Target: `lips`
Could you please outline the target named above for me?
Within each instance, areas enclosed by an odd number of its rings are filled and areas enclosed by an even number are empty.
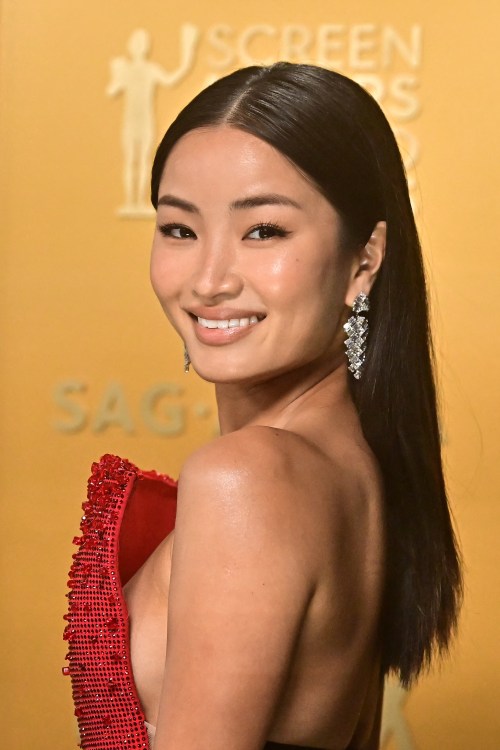
[[[203,310],[204,316],[201,311],[188,311],[193,323],[195,335],[199,341],[206,344],[221,345],[232,343],[249,334],[266,316],[260,313],[230,310]]]

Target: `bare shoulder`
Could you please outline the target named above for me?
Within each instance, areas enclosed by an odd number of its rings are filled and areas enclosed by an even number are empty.
[[[309,490],[311,477],[315,477],[315,483],[319,485],[321,478],[325,478],[325,485],[331,485],[332,475],[332,464],[325,455],[303,437],[287,430],[262,426],[252,426],[225,435],[198,450],[188,458],[183,467],[180,478],[180,490],[202,484],[205,490],[215,487],[222,491],[222,498],[237,491],[259,497],[264,503],[272,495],[274,505],[282,496],[288,504],[297,496],[304,497],[304,491]]]
[[[242,522],[245,515],[252,516],[254,533],[258,532],[260,518],[267,530],[284,535],[284,518],[288,519],[285,527],[298,538],[304,538],[304,524],[308,527],[308,539],[318,538],[327,527],[329,535],[342,535],[346,522],[350,525],[353,519],[358,523],[368,507],[371,498],[379,494],[376,466],[369,454],[360,449],[324,451],[303,436],[294,432],[270,427],[252,426],[221,437],[192,454],[182,469],[179,482],[179,495],[180,509],[184,503],[196,509],[196,514],[206,513],[224,523]]]
[[[255,459],[263,459],[268,458],[273,465],[278,461],[285,459],[290,450],[298,450],[306,448],[307,442],[296,434],[287,430],[265,426],[248,426],[217,438],[192,454],[186,464],[196,464],[199,460],[213,462],[217,465],[221,463],[244,460],[250,462]]]

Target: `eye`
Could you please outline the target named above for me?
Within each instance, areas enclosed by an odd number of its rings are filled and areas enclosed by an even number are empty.
[[[184,225],[172,223],[168,223],[157,226],[162,235],[166,237],[170,237],[176,239],[182,239],[197,238],[193,231]]]
[[[249,233],[245,237],[262,241],[268,240],[274,237],[285,237],[291,233],[275,223],[267,222],[258,225],[251,229]]]

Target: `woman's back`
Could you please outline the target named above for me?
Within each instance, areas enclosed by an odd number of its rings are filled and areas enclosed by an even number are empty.
[[[180,477],[177,527],[125,588],[131,621],[131,652],[135,679],[148,721],[157,724],[164,671],[172,553],[180,559],[172,574],[175,639],[169,646],[175,656],[188,648],[195,651],[179,668],[195,674],[175,675],[175,693],[184,696],[178,701],[167,691],[163,699],[177,716],[188,712],[192,729],[220,722],[218,700],[228,700],[228,710],[240,717],[240,708],[252,723],[272,705],[274,711],[262,723],[263,739],[328,748],[369,747],[369,737],[378,734],[382,687],[377,624],[382,592],[383,560],[382,496],[375,462],[363,439],[354,411],[347,398],[336,409],[336,427],[333,428],[324,390],[286,421],[295,431],[261,426],[245,428],[215,441],[190,458]],[[224,713],[225,731],[231,731]],[[356,744],[348,745],[356,733]]]

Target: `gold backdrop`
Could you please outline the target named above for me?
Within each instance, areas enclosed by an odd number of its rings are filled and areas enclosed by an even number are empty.
[[[431,282],[442,395],[445,459],[452,503],[466,562],[466,598],[459,638],[448,661],[407,695],[389,690],[384,738],[386,750],[496,750],[500,745],[498,698],[500,691],[500,597],[498,571],[500,560],[498,346],[499,164],[499,60],[497,52],[500,4],[487,0],[450,3],[419,0],[273,2],[255,0],[245,9],[225,0],[216,4],[185,1],[176,5],[153,0],[74,3],[67,0],[4,0],[0,6],[1,210],[2,261],[0,306],[4,349],[0,373],[2,394],[1,507],[2,747],[24,750],[66,750],[76,745],[69,681],[60,676],[66,650],[61,638],[67,574],[90,462],[105,452],[118,452],[142,466],[176,474],[185,455],[212,436],[216,429],[211,387],[182,370],[182,350],[163,318],[148,282],[148,257],[153,221],[137,200],[128,203],[124,194],[122,132],[137,127],[147,143],[149,127],[155,140],[182,104],[208,81],[241,65],[284,58],[328,65],[358,78],[378,97],[400,136],[418,214]],[[133,54],[142,60],[145,79],[142,104],[134,84]]]

